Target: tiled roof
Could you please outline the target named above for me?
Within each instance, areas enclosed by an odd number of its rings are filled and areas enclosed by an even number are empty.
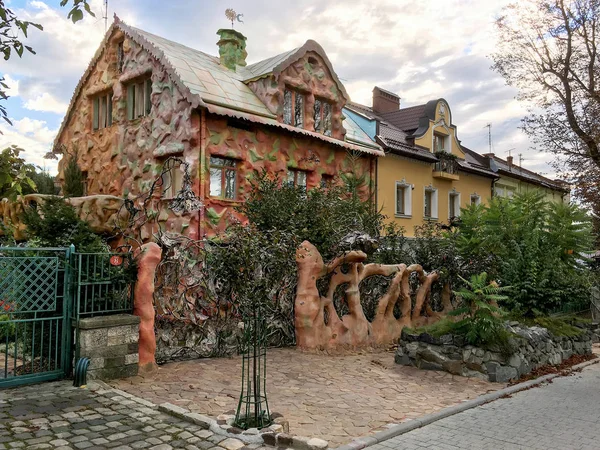
[[[298,128],[285,125],[277,121],[277,117],[269,111],[265,105],[243,81],[268,74],[302,51],[316,51],[322,56],[336,82],[347,99],[347,94],[332,68],[322,48],[316,42],[309,40],[303,46],[245,67],[238,67],[236,71],[230,70],[220,64],[219,58],[139,29],[127,25],[115,16],[115,20],[106,34],[99,48],[79,82],[73,95],[68,109],[55,140],[55,145],[67,123],[76,99],[79,95],[94,66],[102,54],[110,36],[115,29],[119,29],[140,45],[162,64],[172,80],[193,107],[205,107],[212,113],[236,117],[255,122],[284,128],[292,132],[309,136],[350,149],[362,151],[372,154],[383,155],[382,149],[365,135],[361,135],[349,121],[350,135],[355,138],[355,144],[325,136],[321,134]]]
[[[392,152],[406,156],[418,159],[432,162],[436,162],[437,158],[429,150],[406,143],[406,134],[401,130],[384,122],[379,122],[379,133],[377,136],[384,146],[390,149]]]
[[[419,127],[419,119],[424,116],[426,104],[403,108],[396,111],[380,114],[383,118],[397,127],[407,132],[415,130]]]
[[[486,155],[481,155],[463,146],[462,147],[465,153],[475,160],[481,165],[497,174],[518,178],[530,183],[539,185],[550,189],[568,192],[569,188],[563,182],[552,180],[530,170],[518,166],[514,164],[512,166],[507,163],[509,162],[494,155],[492,159]],[[493,160],[494,164],[489,163]]]

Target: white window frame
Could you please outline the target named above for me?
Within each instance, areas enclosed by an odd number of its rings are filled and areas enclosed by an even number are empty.
[[[481,196],[476,193],[474,193],[470,195],[470,204],[478,206],[481,205]],[[473,202],[473,199],[475,199],[475,202]]]
[[[431,186],[425,186],[423,193],[423,215],[424,219],[429,220],[438,220],[439,216],[438,211],[438,189]],[[426,216],[426,209],[425,211],[426,204],[425,200],[426,192],[432,192],[431,205],[431,216],[429,217]]]
[[[395,217],[408,218],[412,217],[412,192],[413,186],[405,181],[396,181],[395,184],[394,199],[395,199],[394,203]],[[404,190],[404,208],[405,212],[401,213],[397,211],[398,197],[398,187],[402,187]]]
[[[455,192],[457,191],[453,190],[448,193],[448,218],[456,217],[460,217],[461,213],[460,208],[461,210],[461,196],[460,192]],[[453,216],[451,214],[451,205],[453,201],[454,199],[454,209],[456,214]]]

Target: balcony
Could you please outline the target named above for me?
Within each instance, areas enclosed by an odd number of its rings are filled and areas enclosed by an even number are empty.
[[[432,177],[436,178],[454,181],[458,181],[460,178],[458,174],[458,165],[455,159],[451,157],[447,156],[443,156],[439,154],[436,154],[440,160],[434,164]]]

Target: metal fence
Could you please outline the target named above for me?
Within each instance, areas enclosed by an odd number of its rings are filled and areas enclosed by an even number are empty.
[[[131,313],[133,309],[133,291],[135,272],[132,255],[128,253],[75,253],[75,247],[65,248],[40,248],[0,247],[0,387],[4,387],[62,378],[71,374],[74,355],[78,359],[78,323],[80,318],[122,313]]]

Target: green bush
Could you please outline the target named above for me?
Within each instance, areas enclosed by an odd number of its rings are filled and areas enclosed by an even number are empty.
[[[14,323],[8,321],[10,320],[9,316],[4,314],[5,315],[0,315],[0,343],[11,342],[15,341],[14,340],[15,327]]]
[[[45,247],[67,247],[74,243],[77,252],[101,252],[109,249],[100,237],[92,231],[88,223],[79,218],[74,207],[68,204],[60,197],[47,198],[41,205],[34,205],[26,209],[23,214],[23,223],[27,226],[27,230],[30,240],[30,247],[33,242],[36,246]]]
[[[83,173],[77,163],[77,154],[70,157],[64,170],[64,174],[63,193],[65,197],[82,197],[85,193],[85,188],[84,183],[85,181]]]

